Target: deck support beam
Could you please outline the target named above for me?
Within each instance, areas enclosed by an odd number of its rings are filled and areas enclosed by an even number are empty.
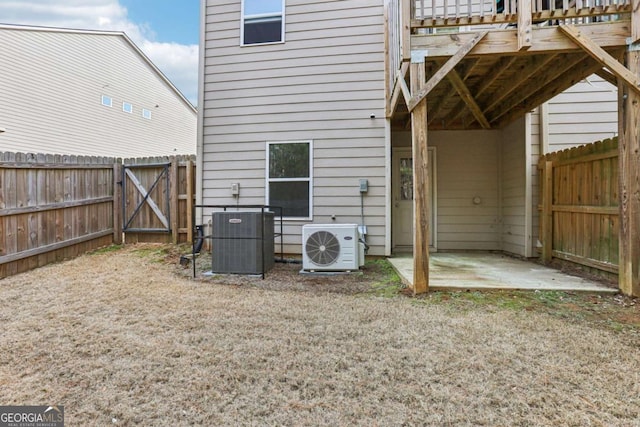
[[[466,57],[478,57],[486,55],[534,55],[539,54],[572,52],[579,48],[556,26],[548,26],[546,27],[532,27],[532,45],[529,49],[523,50],[518,49],[516,29],[507,29],[490,31]],[[416,34],[412,35],[412,50],[427,50],[429,57],[451,57],[463,46],[475,37],[476,33],[470,31],[451,34],[430,35]],[[618,21],[602,23],[576,24],[575,27],[579,29],[580,33],[604,48],[617,48],[625,45],[629,34],[629,21]]]
[[[604,80],[608,82],[612,85],[617,87],[618,83],[617,81],[617,77],[605,69],[603,67],[602,69],[598,70],[595,74],[602,78]]]
[[[429,191],[429,182],[427,136],[427,99],[423,96],[411,111],[412,146],[414,195],[413,208],[414,227],[413,238],[413,294],[415,295],[427,292],[429,287],[429,210],[428,202],[430,198]],[[426,84],[426,75],[425,66],[424,62],[412,62],[410,72],[411,94],[419,93]]]
[[[640,121],[640,93],[623,79],[618,78],[619,116],[619,219],[620,223],[619,240],[619,269],[618,273],[619,289],[626,295],[640,296]],[[640,53],[635,44],[640,34],[640,13],[638,0],[634,0],[631,27],[631,42],[625,54],[625,60],[626,68],[636,79],[640,78]]]

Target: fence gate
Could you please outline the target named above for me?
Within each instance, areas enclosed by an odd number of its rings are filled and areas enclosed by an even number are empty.
[[[122,206],[123,230],[129,242],[129,236],[136,236],[135,240],[147,240],[138,238],[138,233],[161,233],[166,234],[171,233],[170,200],[170,170],[171,162],[166,163],[130,164],[123,165],[122,182]]]

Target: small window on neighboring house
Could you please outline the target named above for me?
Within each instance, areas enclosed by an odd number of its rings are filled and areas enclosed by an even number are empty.
[[[112,98],[108,96],[104,95],[102,95],[102,101],[101,101],[103,106],[111,107],[112,105]]]
[[[123,111],[128,113],[132,113],[133,112],[133,108],[132,104],[127,102],[123,102]]]
[[[266,195],[267,205],[272,206],[283,207],[283,217],[311,219],[312,215],[312,141],[296,141],[294,142],[267,142],[267,186]]]
[[[247,45],[284,42],[284,0],[243,0],[242,4],[241,45]]]
[[[146,109],[142,109],[142,114],[143,118],[151,120],[151,111]]]

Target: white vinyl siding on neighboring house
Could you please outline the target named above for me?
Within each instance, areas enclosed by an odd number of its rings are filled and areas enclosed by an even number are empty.
[[[383,255],[385,243],[385,203],[386,187],[385,152],[383,0],[306,1],[286,0],[286,43],[249,46],[241,46],[238,26],[241,19],[241,0],[223,3],[207,0],[206,5],[202,109],[203,157],[202,199],[205,204],[237,204],[229,190],[231,182],[239,182],[241,187],[238,203],[247,205],[264,204],[266,199],[265,169],[267,160],[265,141],[313,141],[313,208],[311,221],[315,223],[361,223],[359,179],[369,179],[369,192],[363,197],[365,220],[368,230],[367,242],[371,247],[370,254]],[[298,254],[301,250],[301,221],[286,221],[285,226],[285,252]]]
[[[2,151],[129,157],[139,157],[195,153],[196,145],[197,118],[195,110],[134,46],[123,34],[8,26],[0,25],[0,44],[3,50],[0,71],[0,116],[7,131],[2,136]],[[154,119],[150,122],[136,112],[145,107],[158,106],[154,111]],[[122,113],[123,102],[130,103],[135,114]],[[56,102],[42,102],[43,98]]]

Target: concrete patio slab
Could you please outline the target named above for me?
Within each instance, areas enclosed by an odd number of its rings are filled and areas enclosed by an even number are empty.
[[[430,254],[430,289],[507,289],[573,291],[604,293],[617,293],[618,289],[598,282],[579,277],[569,275],[558,270],[540,265],[529,261],[517,259],[503,254],[487,253],[440,253]],[[413,260],[411,254],[389,258],[389,261],[400,276],[405,284],[411,286],[413,277]]]

